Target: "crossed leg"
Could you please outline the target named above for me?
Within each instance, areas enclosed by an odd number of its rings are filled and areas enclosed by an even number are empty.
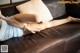
[[[2,22],[0,20],[0,29],[1,27]]]

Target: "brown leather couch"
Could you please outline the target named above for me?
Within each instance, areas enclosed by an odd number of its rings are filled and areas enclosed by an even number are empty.
[[[80,23],[75,22],[71,22],[71,23],[64,24],[59,26],[46,29],[41,31],[42,32],[38,32],[34,34],[31,34],[33,33],[23,36],[24,37],[20,37],[12,38],[6,41],[2,42],[0,42],[0,45],[8,45],[9,49],[8,48],[9,52],[10,53],[76,53],[76,51],[80,49]],[[52,14],[55,18],[56,19],[62,19],[67,17],[65,14],[65,9],[60,7],[62,6],[62,4],[61,6],[57,8],[54,9],[54,5],[56,4],[52,4],[58,0],[53,0],[55,1],[51,0],[43,0],[49,8]],[[5,6],[1,6],[0,8],[5,16],[9,16],[19,13],[16,8],[15,6],[20,4],[24,2],[20,2],[18,3],[14,3],[10,5]],[[64,10],[61,11],[61,10],[62,9]],[[53,6],[48,6],[51,5]],[[56,9],[57,9],[58,9],[57,11]],[[58,10],[60,10],[59,12]],[[64,4],[63,6],[64,7]],[[59,9],[58,8],[59,8],[61,9]],[[57,14],[54,14],[55,13]]]

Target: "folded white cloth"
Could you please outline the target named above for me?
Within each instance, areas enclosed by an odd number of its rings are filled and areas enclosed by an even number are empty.
[[[21,37],[23,34],[23,30],[17,27],[15,27],[11,25],[8,24],[5,20],[1,20],[2,22],[1,28],[0,31],[0,41],[4,41],[13,37]]]

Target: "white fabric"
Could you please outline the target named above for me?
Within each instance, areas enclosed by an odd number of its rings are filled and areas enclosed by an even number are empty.
[[[8,24],[7,23],[6,21],[2,20],[1,19],[2,23],[0,31],[0,41],[4,41],[13,37],[21,37],[23,34],[23,30],[19,28],[12,26]]]
[[[53,19],[53,18],[49,10],[46,5],[41,1],[43,0],[32,0],[30,1],[29,1],[20,5],[19,5],[16,7],[20,13],[35,14],[36,16],[37,23],[38,22],[47,22]]]

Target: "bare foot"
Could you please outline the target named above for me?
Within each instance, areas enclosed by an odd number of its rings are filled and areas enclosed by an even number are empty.
[[[80,22],[80,19],[78,18],[76,18],[69,16],[70,17],[66,18],[72,22]]]

